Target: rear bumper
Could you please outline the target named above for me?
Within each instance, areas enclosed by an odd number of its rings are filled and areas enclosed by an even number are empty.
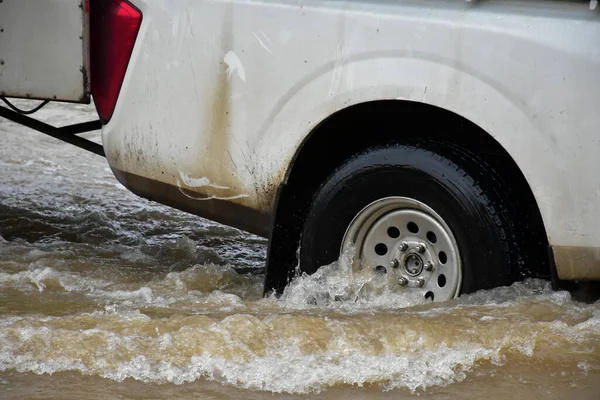
[[[269,237],[270,216],[255,209],[225,200],[203,198],[197,193],[189,192],[182,188],[113,168],[114,175],[125,187],[138,196],[184,211],[224,224],[264,237]]]

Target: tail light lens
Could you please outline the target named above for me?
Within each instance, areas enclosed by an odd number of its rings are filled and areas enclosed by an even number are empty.
[[[129,2],[124,0],[89,0],[90,12],[90,74],[91,92],[101,121],[104,125],[109,121],[113,113],[142,20],[142,13]]]

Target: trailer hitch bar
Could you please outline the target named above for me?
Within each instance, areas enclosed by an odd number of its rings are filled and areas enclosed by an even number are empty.
[[[105,153],[102,145],[76,135],[81,133],[98,130],[102,125],[99,120],[91,121],[69,125],[62,127],[56,127],[27,116],[16,112],[5,107],[0,106],[0,117],[3,117],[11,121],[35,130],[93,153],[105,157]]]

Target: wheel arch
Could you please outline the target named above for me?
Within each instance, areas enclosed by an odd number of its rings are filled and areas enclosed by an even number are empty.
[[[537,246],[542,262],[530,271],[536,276],[549,278],[550,274],[548,251],[548,239],[539,206],[530,185],[518,164],[504,146],[481,127],[459,114],[434,105],[408,100],[380,100],[356,104],[337,111],[323,120],[308,133],[298,147],[287,169],[284,180],[278,191],[274,207],[265,281],[265,292],[281,291],[298,270],[298,260],[297,253],[304,220],[314,194],[322,183],[341,163],[369,147],[408,142],[417,133],[419,138],[448,141],[482,157],[506,179],[515,185],[519,207],[525,207],[523,215],[527,217],[526,225],[532,232],[531,244]]]

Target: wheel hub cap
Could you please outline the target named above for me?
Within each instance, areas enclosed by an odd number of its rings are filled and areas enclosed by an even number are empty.
[[[348,228],[342,244],[342,252],[351,246],[356,249],[351,269],[364,279],[365,274],[371,274],[379,279],[386,279],[391,290],[407,290],[419,293],[426,297],[435,301],[444,301],[456,297],[459,292],[462,275],[458,245],[449,227],[435,211],[420,201],[403,197],[388,197],[371,203],[357,214]]]
[[[406,256],[404,260],[404,268],[407,274],[411,276],[418,276],[423,270],[423,262],[421,258],[417,255],[413,253]]]

